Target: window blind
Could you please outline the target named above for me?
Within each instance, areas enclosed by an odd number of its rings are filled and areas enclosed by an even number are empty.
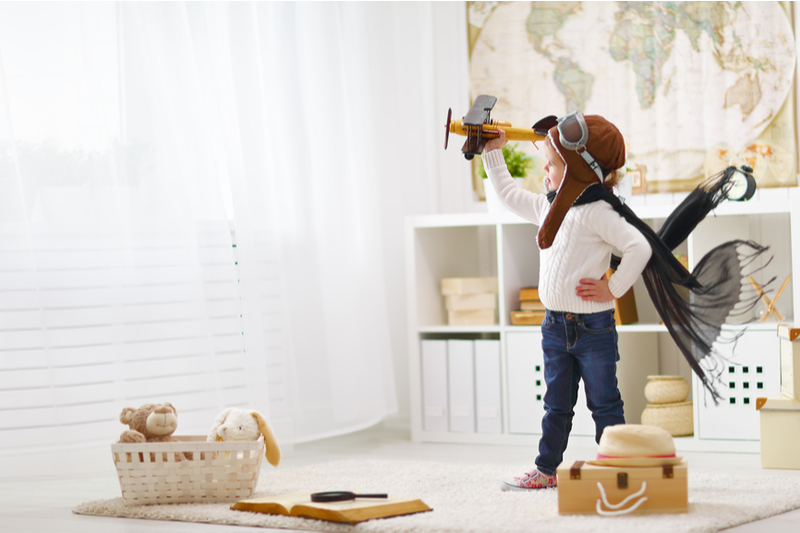
[[[254,395],[267,394],[268,385],[251,391],[259,365],[251,365],[244,350],[240,290],[228,223],[208,223],[188,231],[147,231],[123,232],[86,227],[36,231],[24,237],[7,233],[0,238],[0,438],[3,442],[0,465],[13,460],[15,455],[48,452],[66,447],[91,449],[114,442],[125,427],[117,419],[122,407],[169,400],[179,412],[179,434],[205,434],[222,407],[249,405]],[[255,381],[267,382],[263,373]]]

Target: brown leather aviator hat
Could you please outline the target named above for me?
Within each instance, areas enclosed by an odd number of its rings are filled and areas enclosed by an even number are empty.
[[[599,115],[584,115],[578,111],[560,118],[551,115],[537,122],[533,128],[537,133],[546,134],[549,141],[565,162],[565,174],[555,198],[538,234],[538,244],[541,249],[549,248],[553,243],[557,232],[568,210],[588,186],[597,183],[603,184],[609,174],[625,165],[625,144],[623,136],[613,124]]]

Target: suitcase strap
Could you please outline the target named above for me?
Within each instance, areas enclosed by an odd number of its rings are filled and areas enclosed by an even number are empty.
[[[581,480],[581,474],[580,472],[581,468],[585,463],[585,461],[575,461],[570,468],[570,480]]]
[[[581,480],[581,469],[585,462],[586,461],[575,461],[570,468],[570,480]],[[662,465],[662,479],[674,479],[674,469],[673,465]],[[627,488],[627,473],[621,471],[617,476],[617,482],[618,488]]]

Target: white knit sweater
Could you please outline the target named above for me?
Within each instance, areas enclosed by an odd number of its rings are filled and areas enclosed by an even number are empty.
[[[645,267],[652,253],[649,243],[639,231],[627,222],[606,201],[597,201],[593,203],[572,207],[568,210],[551,247],[539,251],[539,298],[549,310],[579,313],[595,313],[614,308],[614,301],[604,302],[585,301],[576,295],[579,280],[585,278],[600,279],[608,269],[612,252],[615,248],[622,259],[616,271],[609,280],[609,290],[618,299],[631,287]],[[483,164],[501,202],[511,211],[540,227],[550,209],[546,195],[534,193],[518,187],[508,171],[500,149],[483,153]]]

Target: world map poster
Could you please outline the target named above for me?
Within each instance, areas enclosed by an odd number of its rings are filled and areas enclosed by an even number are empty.
[[[759,187],[797,186],[797,152],[794,79],[796,61],[790,2],[467,2],[472,99],[483,93],[498,97],[491,117],[525,128],[547,115],[562,116],[575,111],[601,115],[616,124],[626,139],[628,153],[626,167],[646,174],[647,192],[691,191],[697,183],[732,164],[752,166]],[[535,159],[536,182],[543,173],[544,154],[529,142],[519,146]]]

